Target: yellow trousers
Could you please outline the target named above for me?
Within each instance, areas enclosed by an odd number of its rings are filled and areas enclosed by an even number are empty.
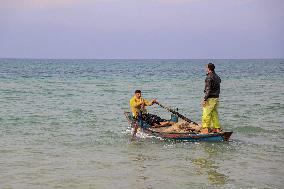
[[[202,121],[202,128],[207,128],[211,127],[211,124],[212,122],[213,128],[220,128],[220,124],[217,110],[218,104],[218,98],[209,98],[207,99],[207,103],[204,108],[203,106]]]

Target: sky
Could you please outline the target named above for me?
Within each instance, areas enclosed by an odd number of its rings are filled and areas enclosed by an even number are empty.
[[[37,58],[98,59],[171,59],[226,58],[284,58],[284,0],[0,0],[0,58]]]

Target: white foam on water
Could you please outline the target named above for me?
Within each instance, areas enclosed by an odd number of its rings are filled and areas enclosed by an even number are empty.
[[[140,129],[138,129],[136,135],[137,138],[145,139],[148,138],[155,138],[160,140],[164,140],[163,138],[151,135],[144,132]],[[125,131],[121,132],[124,134],[131,134],[131,136],[134,130],[132,127],[128,127]]]

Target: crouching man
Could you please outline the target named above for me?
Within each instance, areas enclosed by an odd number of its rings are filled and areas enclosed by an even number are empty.
[[[142,120],[146,122],[150,125],[150,126],[155,127],[165,126],[170,124],[170,122],[163,119],[155,115],[149,114],[147,113],[146,106],[150,106],[157,102],[156,99],[152,99],[151,101],[145,100],[147,99],[142,98],[141,92],[140,90],[136,90],[134,95],[130,100],[130,106],[133,117],[135,123],[134,128],[133,137],[136,135],[138,127],[138,121]]]

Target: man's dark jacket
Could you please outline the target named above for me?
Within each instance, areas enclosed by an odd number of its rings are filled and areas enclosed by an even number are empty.
[[[220,90],[220,86],[221,80],[219,76],[218,76],[214,71],[209,74],[207,74],[207,76],[205,80],[205,87],[204,91],[205,95],[204,99],[205,101],[209,98],[219,98]]]

